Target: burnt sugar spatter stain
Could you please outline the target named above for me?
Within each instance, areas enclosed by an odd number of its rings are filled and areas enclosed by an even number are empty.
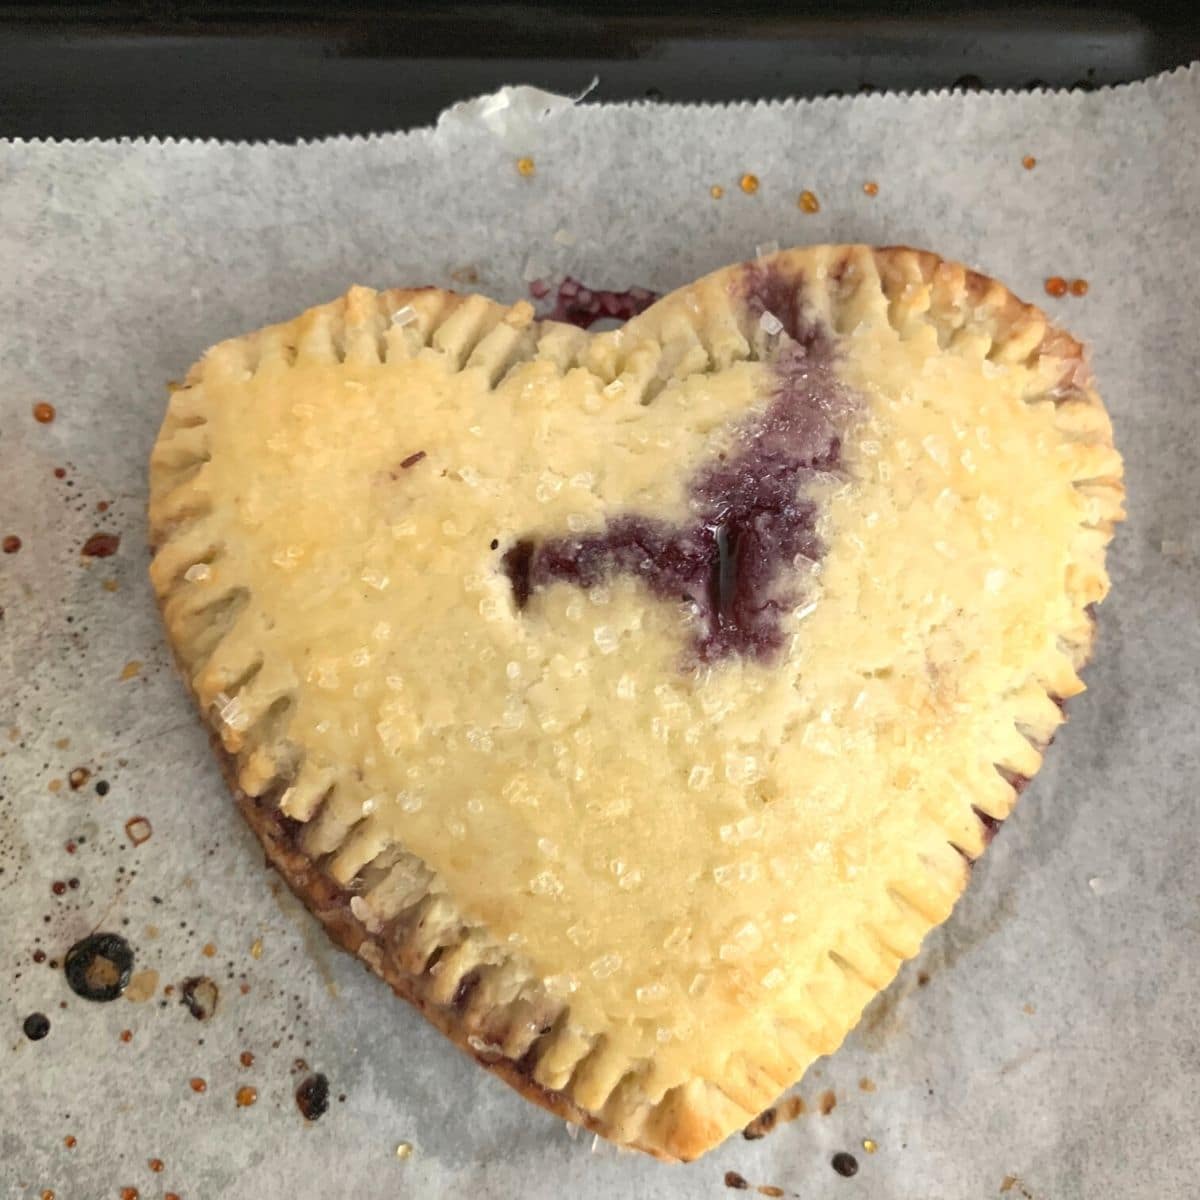
[[[126,821],[124,828],[127,836],[131,844],[136,847],[141,845],[148,841],[152,835],[153,831],[151,823],[148,818],[141,816],[135,816]]]
[[[852,1154],[845,1152],[838,1152],[832,1156],[831,1165],[836,1173],[847,1178],[852,1177],[857,1174],[859,1167],[858,1161]]]
[[[134,962],[134,952],[127,940],[119,934],[99,932],[89,935],[73,945],[66,954],[64,968],[68,984],[75,993],[83,998],[96,1001],[110,1001],[119,997],[128,985]]]
[[[774,1129],[778,1123],[778,1110],[774,1107],[770,1107],[758,1115],[754,1120],[744,1127],[742,1132],[744,1140],[758,1140],[764,1137]]]
[[[787,1097],[763,1112],[743,1129],[743,1138],[747,1140],[759,1140],[782,1124],[790,1123],[807,1112],[807,1105],[803,1098],[798,1096]]]
[[[206,975],[186,978],[180,987],[180,1003],[185,1006],[193,1017],[202,1021],[210,1019],[216,1011],[219,998],[219,989],[217,984]]]
[[[307,1121],[317,1121],[329,1108],[329,1086],[327,1077],[322,1073],[317,1073],[304,1079],[296,1089],[295,1097],[298,1108]]]
[[[45,1038],[50,1030],[50,1021],[44,1013],[34,1012],[26,1017],[22,1026],[25,1036],[32,1041],[39,1041]]]
[[[740,299],[754,320],[776,331],[767,350],[773,393],[765,409],[740,427],[734,451],[702,467],[689,483],[692,518],[685,524],[672,524],[650,515],[619,514],[599,533],[573,537],[517,538],[501,559],[518,608],[524,610],[539,589],[561,580],[590,590],[615,575],[626,574],[642,581],[656,597],[691,602],[699,620],[691,644],[695,659],[709,663],[734,654],[767,661],[784,645],[783,618],[801,600],[796,583],[785,581],[785,570],[797,561],[815,563],[826,550],[816,531],[818,505],[805,495],[805,484],[836,469],[840,460],[839,425],[854,403],[834,372],[834,340],[828,331],[803,310],[799,277],[757,262],[745,268]]]

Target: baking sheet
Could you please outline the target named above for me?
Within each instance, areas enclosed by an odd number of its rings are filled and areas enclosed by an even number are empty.
[[[726,1196],[726,1172],[800,1196],[950,1200],[1003,1193],[1040,1199],[1191,1196],[1200,1152],[1186,1125],[1200,1071],[1200,876],[1194,802],[1200,698],[1200,404],[1195,280],[1200,274],[1200,71],[1096,93],[890,97],[731,107],[575,106],[508,93],[509,117],[458,111],[430,132],[292,146],[156,142],[0,143],[0,536],[19,536],[20,551],[0,555],[0,906],[6,940],[0,1001],[0,1195],[105,1198],[136,1187],[142,1197],[671,1196]],[[572,274],[597,287],[668,289],[767,244],[843,240],[924,245],[995,274],[1094,344],[1094,366],[1128,464],[1129,516],[1110,555],[1115,592],[1102,609],[1097,661],[1045,768],[979,867],[963,901],[836,1055],[817,1064],[797,1089],[810,1112],[758,1142],[735,1138],[697,1164],[672,1168],[590,1144],[483,1073],[322,936],[272,875],[234,812],[166,653],[145,575],[145,464],[164,407],[164,390],[210,343],[335,296],[352,283],[472,285],[503,300],[524,295],[530,276]],[[134,944],[143,1000],[93,1004],[72,995],[60,967],[64,950],[96,926],[121,932]],[[182,980],[203,974],[220,987],[216,1014],[202,1022],[179,1003]],[[307,1123],[292,1092],[314,1070],[330,1079],[331,1111]],[[1044,297],[1049,275],[1087,279],[1087,296]],[[80,550],[97,531],[121,536],[114,556],[85,557]],[[21,1024],[35,1010],[50,1017],[49,1036],[31,1042]],[[842,1178],[829,1165],[835,1152],[854,1153],[859,1173]],[[124,825],[141,815],[154,833],[135,848]],[[797,206],[802,188],[818,196],[817,214]],[[48,425],[31,415],[41,401],[58,410]]]

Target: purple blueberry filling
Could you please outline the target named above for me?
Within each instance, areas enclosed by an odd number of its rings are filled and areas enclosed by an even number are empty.
[[[769,312],[783,328],[767,352],[774,377],[774,395],[764,411],[739,429],[735,448],[703,466],[689,484],[692,518],[681,525],[634,513],[616,516],[602,533],[544,539],[519,538],[502,557],[518,608],[524,608],[539,588],[561,580],[588,590],[617,575],[638,577],[655,596],[691,603],[699,617],[692,647],[696,661],[712,662],[733,654],[767,661],[782,647],[784,615],[802,599],[786,572],[793,564],[820,560],[825,548],[816,531],[818,506],[803,493],[816,474],[836,469],[840,458],[839,420],[852,404],[834,372],[834,340],[827,330],[801,312],[798,279],[757,263],[745,269],[741,299],[756,322]]]
[[[559,285],[555,293],[545,280],[535,280],[529,287],[531,295],[538,301],[553,297],[553,306],[543,317],[553,320],[572,324],[586,330],[598,320],[610,318],[625,321],[641,313],[658,298],[658,294],[646,288],[635,287],[622,291],[615,291],[591,288],[568,275]]]

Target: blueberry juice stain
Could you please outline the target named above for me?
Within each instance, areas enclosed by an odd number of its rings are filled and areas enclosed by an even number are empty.
[[[678,525],[634,512],[614,517],[603,532],[579,537],[518,538],[501,559],[518,609],[525,609],[539,588],[560,580],[590,590],[615,575],[626,574],[642,580],[654,596],[691,602],[699,618],[691,647],[695,661],[707,664],[735,654],[767,662],[783,647],[785,617],[801,598],[785,580],[785,571],[795,563],[819,561],[826,549],[817,532],[818,505],[804,494],[806,483],[839,467],[841,446],[838,428],[853,402],[835,375],[834,340],[824,326],[806,317],[799,298],[800,278],[758,263],[745,268],[740,299],[756,323],[768,312],[782,328],[769,353],[773,390],[765,410],[739,428],[736,449],[702,467],[688,484],[691,519]]]

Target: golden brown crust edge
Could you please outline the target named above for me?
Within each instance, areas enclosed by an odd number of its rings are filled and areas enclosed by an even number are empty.
[[[353,893],[337,885],[300,848],[288,827],[293,824],[278,810],[280,788],[274,788],[255,798],[238,786],[238,757],[227,749],[195,691],[189,671],[174,642],[172,622],[167,611],[168,593],[156,587],[156,600],[176,669],[198,712],[235,803],[263,847],[269,865],[278,872],[293,893],[318,920],[338,947],[354,955],[463,1051],[526,1098],[560,1118],[609,1139],[617,1133],[603,1117],[579,1107],[564,1090],[546,1088],[533,1079],[526,1061],[473,1047],[473,1028],[455,1009],[432,998],[431,963],[419,972],[406,970],[383,937],[372,933],[349,909]],[[616,1144],[622,1149],[638,1150],[664,1162],[687,1162],[699,1157],[725,1136],[726,1131],[699,1111],[678,1103],[665,1105],[654,1127],[661,1139],[654,1143],[638,1139]],[[443,319],[461,306],[469,297],[452,291],[437,289],[393,289],[381,295],[391,307],[402,305],[424,292],[436,290],[443,305]],[[228,340],[233,343],[295,327],[295,319]],[[188,371],[187,385],[200,381],[205,363],[203,358]],[[562,326],[572,336],[580,333],[572,326]],[[160,548],[151,537],[152,556]]]
[[[294,892],[326,928],[335,943],[357,956],[459,1047],[530,1100],[566,1120],[608,1137],[614,1134],[606,1121],[578,1107],[566,1092],[541,1087],[519,1061],[474,1047],[471,1025],[454,1006],[441,1003],[431,996],[432,977],[427,967],[418,972],[405,969],[384,938],[370,932],[350,909],[351,893],[339,888],[299,849],[285,819],[277,814],[274,791],[253,799],[237,785],[237,761],[214,734],[212,741],[236,802],[265,849],[268,859]],[[902,247],[887,247],[873,251],[882,280],[914,279],[988,307],[1009,340],[1026,355],[1048,354],[1064,363],[1063,388],[1071,392],[1073,401],[1097,414],[1088,433],[1112,444],[1103,407],[1089,384],[1080,343],[1053,325],[1038,308],[1020,301],[1001,284],[930,253]],[[724,1135],[729,1123],[709,1117],[704,1103],[683,1089],[648,1132],[653,1134],[653,1145],[639,1139],[630,1145],[664,1161],[686,1161],[702,1154]],[[1089,658],[1094,641],[1094,620],[1071,639],[1072,655],[1078,668]],[[1112,495],[1113,508],[1119,508],[1120,477],[1101,480]]]
[[[452,1008],[436,1003],[424,994],[422,983],[428,984],[428,976],[400,970],[380,939],[371,934],[349,910],[347,894],[324,875],[292,842],[271,797],[249,797],[236,785],[236,759],[223,746],[218,735],[210,731],[210,743],[237,808],[263,847],[268,863],[322,926],[336,946],[357,958],[464,1053],[530,1101],[558,1117],[604,1137],[608,1132],[605,1123],[578,1107],[564,1091],[542,1088],[520,1064],[502,1056],[481,1053],[469,1044],[471,1035]],[[691,1162],[714,1147],[713,1132],[698,1110],[680,1107],[673,1117],[672,1155],[660,1145],[636,1143],[631,1147],[669,1164]],[[364,944],[374,944],[377,954],[366,957],[360,952]]]
[[[250,798],[236,784],[236,761],[213,734],[210,739],[236,805],[264,848],[268,861],[340,948],[359,958],[367,969],[385,981],[396,995],[407,1001],[456,1046],[529,1100],[557,1116],[604,1136],[604,1124],[578,1107],[563,1092],[544,1089],[519,1064],[503,1056],[481,1053],[469,1044],[470,1035],[451,1007],[436,1003],[426,995],[421,983],[428,982],[428,974],[417,975],[400,969],[380,939],[375,938],[349,910],[348,895],[335,885],[291,842],[268,797]],[[635,1148],[665,1161],[674,1161],[657,1147],[640,1145]],[[362,954],[363,946],[374,944],[378,952],[377,958]],[[706,1147],[697,1147],[696,1155]]]

